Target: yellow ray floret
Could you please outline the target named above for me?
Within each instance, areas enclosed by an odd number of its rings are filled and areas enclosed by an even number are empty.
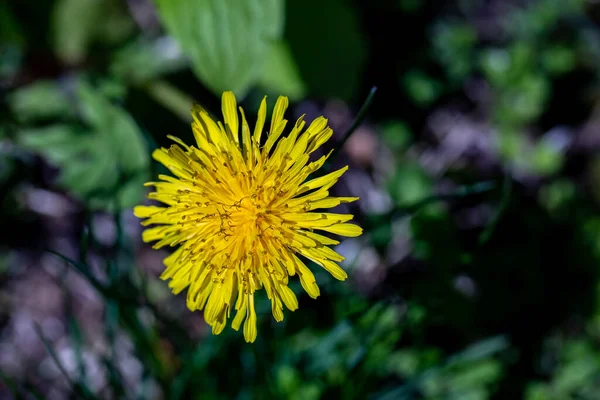
[[[160,148],[152,155],[175,176],[159,175],[159,181],[146,184],[155,188],[148,198],[161,202],[166,206],[138,206],[133,210],[136,216],[144,219],[143,226],[154,225],[143,232],[144,242],[156,242],[153,247],[157,249],[166,246],[178,248],[163,261],[166,267],[160,278],[170,281],[169,286],[175,294],[187,289],[187,305],[190,310],[204,310],[204,317],[216,335],[223,330],[232,311],[237,311],[231,325],[237,331],[242,323],[245,340],[253,343],[257,334],[254,294],[263,287],[271,303],[273,316],[278,321],[283,320],[283,307],[293,311],[299,306],[296,296],[288,286],[289,277],[297,274],[305,291],[314,299],[320,294],[313,274],[302,259],[311,260],[340,280],[348,278],[346,273],[337,263],[345,259],[328,246],[340,243],[313,231],[320,231],[351,237],[359,236],[363,229],[348,222],[353,216],[321,211],[358,198],[352,197],[330,197],[328,191],[346,171],[347,167],[312,180],[307,177],[325,164],[326,156],[309,163],[309,156],[332,136],[325,118],[319,117],[306,128],[303,116],[298,120],[287,137],[282,136],[288,121],[283,118],[289,101],[286,97],[279,97],[274,108],[269,131],[263,146],[261,139],[267,112],[266,97],[260,104],[256,124],[252,135],[242,109],[238,107],[233,92],[224,92],[222,99],[223,122],[216,122],[199,105],[192,108],[195,146],[188,146],[176,137],[170,149]]]

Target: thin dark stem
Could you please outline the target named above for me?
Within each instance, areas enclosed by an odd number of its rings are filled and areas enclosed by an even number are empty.
[[[345,132],[343,136],[337,144],[331,155],[330,160],[335,160],[335,158],[341,150],[345,145],[347,141],[355,130],[359,127],[372,103],[377,90],[377,86],[373,86],[370,91],[366,99],[349,129]]]

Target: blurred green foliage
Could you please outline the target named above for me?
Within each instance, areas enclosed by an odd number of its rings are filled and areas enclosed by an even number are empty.
[[[86,201],[92,209],[104,209],[115,210],[131,207],[138,204],[143,192],[143,184],[148,180],[149,156],[147,145],[140,130],[128,114],[112,104],[103,95],[83,81],[72,81],[71,93],[62,92],[58,84],[53,82],[39,82],[14,92],[11,103],[15,112],[25,118],[63,119],[63,122],[41,127],[23,129],[18,134],[18,143],[25,149],[40,153],[52,164],[61,168],[61,173],[58,182]],[[72,119],[71,124],[65,123],[64,118]]]
[[[54,48],[57,54],[64,62],[74,64],[82,62],[93,45],[101,41],[107,44],[120,42],[132,33],[134,26],[133,22],[128,16],[121,2],[113,0],[59,0],[54,6],[52,18],[52,27]]]

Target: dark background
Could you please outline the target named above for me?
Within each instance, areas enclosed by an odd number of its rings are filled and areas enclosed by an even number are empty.
[[[0,398],[61,399],[353,398],[360,399],[600,399],[600,304],[598,300],[600,260],[600,119],[598,107],[600,51],[599,4],[582,0],[377,0],[371,1],[197,0],[182,2],[170,0],[11,0],[0,4]],[[278,324],[271,318],[266,298],[258,303],[259,333],[255,344],[245,344],[241,333],[228,329],[213,337],[200,314],[187,311],[183,296],[173,296],[159,276],[166,253],[141,243],[141,228],[130,208],[145,201],[143,183],[164,172],[149,156],[153,148],[169,145],[168,133],[192,142],[190,104],[198,102],[218,117],[221,91],[233,89],[252,124],[262,95],[268,94],[270,108],[279,94],[290,96],[289,121],[306,112],[308,121],[325,114],[335,132],[329,147],[339,147],[373,88],[377,88],[364,119],[336,155],[333,166],[351,165],[335,190],[337,195],[362,197],[346,209],[366,231],[360,238],[344,240],[338,248],[351,279],[341,284],[313,265],[322,294],[313,301],[293,282],[301,307]]]

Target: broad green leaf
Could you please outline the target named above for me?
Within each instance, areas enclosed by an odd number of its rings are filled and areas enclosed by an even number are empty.
[[[233,90],[238,96],[244,96],[248,89],[261,77],[270,45],[282,35],[284,0],[231,0],[226,3],[220,0],[156,0],[160,16],[169,33],[178,41],[184,53],[191,59],[193,70],[204,85],[217,94],[227,90]]]
[[[259,85],[268,91],[278,95],[285,95],[289,97],[293,100],[299,100],[304,96],[306,89],[305,85],[300,76],[299,72],[289,48],[285,42],[278,42],[271,45],[268,54],[266,64],[261,77],[259,80]]]

